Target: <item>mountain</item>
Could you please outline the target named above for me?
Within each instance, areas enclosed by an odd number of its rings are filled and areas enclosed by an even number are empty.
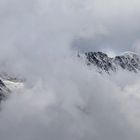
[[[96,68],[100,73],[105,72],[107,73],[119,71],[117,70],[122,69],[128,71],[138,73],[136,72],[140,71],[140,56],[132,52],[127,52],[119,56],[111,57],[109,57],[106,53],[100,52],[87,52],[83,54],[78,54],[78,57],[83,58],[86,63],[88,66],[92,66],[96,67]],[[24,86],[24,79],[18,77],[12,76],[3,72],[1,73],[0,71],[0,102],[3,100],[5,100],[11,92],[17,89],[25,87]]]
[[[85,61],[88,66],[95,66],[98,70],[100,72],[104,72],[102,71],[109,73],[113,71],[114,72],[115,72],[119,69],[121,69],[129,71],[136,72],[140,71],[140,56],[132,52],[127,52],[119,56],[111,57],[109,57],[106,53],[100,52],[87,52],[83,54],[78,54],[79,57],[83,56]]]
[[[11,91],[10,90],[4,83],[1,79],[0,82],[0,103],[3,99],[4,100],[7,98]]]
[[[10,94],[12,92],[17,89],[22,88],[24,86],[24,82],[20,79],[4,73],[1,73],[0,76],[0,102],[6,99],[7,99],[7,98]]]

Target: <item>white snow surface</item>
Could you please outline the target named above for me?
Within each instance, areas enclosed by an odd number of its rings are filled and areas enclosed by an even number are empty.
[[[19,82],[15,81],[17,82],[7,80],[3,80],[3,81],[7,88],[8,88],[12,91],[17,89],[21,89],[24,88],[24,83],[23,82]]]

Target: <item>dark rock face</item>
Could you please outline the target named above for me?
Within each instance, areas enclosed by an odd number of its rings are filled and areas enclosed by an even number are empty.
[[[134,54],[129,54],[131,55],[127,54],[123,56],[116,56],[114,60],[115,64],[120,66],[121,68],[131,71],[138,72],[136,71],[140,70],[140,57],[138,55]]]
[[[5,85],[1,79],[0,81],[0,102],[3,100],[5,100],[10,92],[10,91]]]
[[[6,87],[2,80],[0,80],[0,87]]]
[[[107,72],[111,70],[115,70],[115,66],[114,68],[112,61],[112,58],[109,58],[107,55],[107,54],[100,52],[87,52],[89,53],[85,53],[86,57],[88,61],[88,65],[92,65],[93,64],[99,68]]]
[[[104,71],[108,73],[111,71],[115,71],[119,68],[130,71],[137,72],[140,70],[140,56],[137,55],[137,54],[129,52],[130,53],[124,53],[124,55],[114,57],[114,58],[109,57],[108,55],[102,52],[87,52],[85,53],[87,65],[92,65],[96,66],[99,70]]]

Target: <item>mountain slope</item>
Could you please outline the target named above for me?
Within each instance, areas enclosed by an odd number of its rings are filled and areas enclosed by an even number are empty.
[[[125,53],[122,55],[114,57],[115,58],[110,57],[106,54],[102,52],[86,52],[84,55],[85,60],[87,65],[92,66],[96,66],[96,67],[100,72],[104,71],[108,73],[112,72],[110,71],[114,71],[114,72],[121,68],[121,69],[129,71],[137,72],[140,71],[140,56],[134,53],[130,52]],[[81,57],[81,55],[78,56]]]
[[[16,77],[14,77],[10,75],[2,73],[0,75],[0,102],[6,99],[7,99],[7,98],[10,94],[12,92],[16,90],[24,87],[24,82],[20,79]]]
[[[6,86],[2,80],[0,80],[0,103],[3,99],[4,101],[10,93],[11,92]]]

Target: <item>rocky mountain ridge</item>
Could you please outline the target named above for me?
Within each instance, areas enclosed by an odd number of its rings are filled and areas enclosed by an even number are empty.
[[[24,85],[24,81],[23,83],[22,79],[6,74],[2,73],[0,75],[0,103],[6,99],[7,99],[7,98],[13,91],[14,90],[19,89],[17,88],[22,88]]]
[[[95,66],[100,72],[104,72],[102,71],[109,73],[113,71],[114,72],[118,71],[117,70],[121,69],[134,72],[136,73],[136,72],[140,71],[140,57],[139,55],[132,52],[127,52],[119,56],[111,57],[109,57],[106,53],[100,52],[87,52],[81,55],[78,54],[79,57],[84,56],[86,64],[89,66]]]

